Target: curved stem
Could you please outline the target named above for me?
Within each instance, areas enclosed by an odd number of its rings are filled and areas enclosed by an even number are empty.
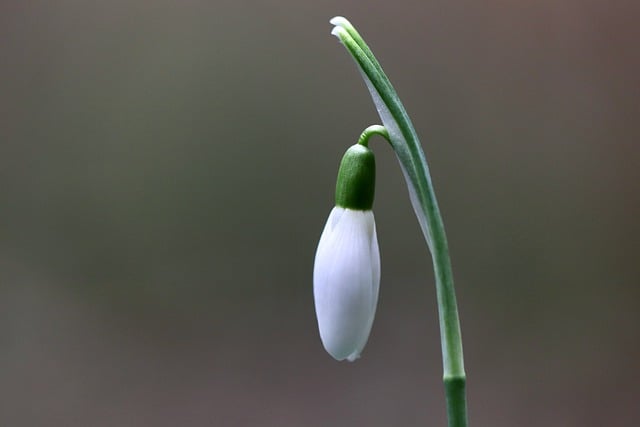
[[[391,143],[389,135],[385,127],[381,125],[371,125],[364,130],[360,136],[357,143],[366,147],[368,147],[368,143],[370,138],[375,135],[382,136],[387,142]]]
[[[331,33],[338,37],[357,63],[384,125],[388,132],[390,141],[405,175],[412,204],[426,240],[431,252],[435,275],[443,361],[443,376],[447,406],[448,423],[449,427],[464,427],[468,426],[465,390],[466,380],[459,320],[446,234],[426,160],[416,132],[395,90],[368,46],[349,21],[341,17],[335,17],[330,22],[336,26]]]

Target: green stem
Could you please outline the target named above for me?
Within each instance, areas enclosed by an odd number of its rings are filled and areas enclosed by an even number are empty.
[[[360,136],[357,143],[366,147],[368,147],[368,142],[371,137],[375,135],[381,136],[390,143],[390,138],[388,133],[385,127],[380,125],[371,125],[364,130]]]
[[[345,18],[337,17],[330,21],[336,26],[332,31],[341,41],[357,63],[388,133],[391,144],[399,160],[406,178],[413,207],[431,252],[435,275],[443,361],[443,377],[445,389],[449,427],[468,427],[465,391],[466,380],[459,320],[446,234],[425,157],[416,132],[395,90],[368,46],[352,25]]]

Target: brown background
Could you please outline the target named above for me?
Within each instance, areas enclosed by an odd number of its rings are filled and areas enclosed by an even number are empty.
[[[380,169],[375,208],[383,263],[379,312],[363,358],[355,364],[335,363],[322,349],[316,329],[311,290],[311,272],[315,246],[330,208],[336,170],[341,154],[377,116],[351,59],[330,33],[329,18],[340,13],[350,18],[372,46],[410,112],[429,160],[450,239],[466,351],[470,416],[474,426],[634,426],[640,417],[639,241],[640,117],[640,8],[637,1],[431,1],[427,2],[71,1],[2,2],[0,15],[0,426],[436,426],[445,424],[440,354],[431,266],[394,157],[384,142],[373,141]]]

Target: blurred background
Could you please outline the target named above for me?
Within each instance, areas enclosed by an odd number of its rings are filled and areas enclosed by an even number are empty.
[[[0,17],[0,426],[440,426],[446,423],[432,266],[394,156],[384,141],[373,140],[379,168],[375,210],[382,257],[382,280],[378,314],[364,356],[354,364],[334,362],[320,345],[313,306],[311,275],[315,247],[333,202],[335,177],[342,152],[378,117],[352,60],[330,33],[329,18],[339,14],[349,17],[373,48],[412,117],[430,164],[449,237],[464,337],[471,423],[477,426],[634,426],[640,417],[640,225],[640,35],[638,2],[593,0],[454,2],[141,1],[2,1]]]

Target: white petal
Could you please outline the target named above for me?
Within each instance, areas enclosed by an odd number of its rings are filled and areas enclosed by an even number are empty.
[[[359,211],[335,207],[330,214],[317,249],[314,267],[314,295],[319,329],[324,348],[337,360],[355,360],[366,344],[376,310],[380,276],[380,264],[374,217],[372,211]]]

